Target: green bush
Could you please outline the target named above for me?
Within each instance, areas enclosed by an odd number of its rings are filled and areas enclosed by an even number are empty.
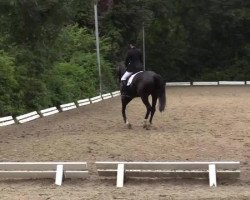
[[[14,62],[14,58],[10,56],[5,52],[2,50],[0,50],[0,116],[3,115],[10,115],[14,110],[14,104],[13,93],[17,85],[17,84],[15,76],[15,69],[16,67]]]
[[[91,78],[91,75],[83,68],[77,65],[69,63],[57,63],[54,67],[53,71],[51,73],[47,79],[48,81],[48,85],[50,92],[51,100],[54,105],[57,105],[71,101],[75,101],[81,99],[79,98],[83,98],[91,96],[95,91],[95,84]]]
[[[53,66],[51,71],[47,74],[47,85],[51,98],[51,102],[57,105],[63,103],[93,96],[99,94],[99,75],[97,66],[96,53],[95,38],[93,34],[85,28],[80,28],[76,25],[72,26],[68,26],[64,28],[55,43],[55,47],[58,51],[58,62]],[[114,78],[112,74],[111,64],[107,61],[106,57],[109,55],[110,47],[107,39],[103,38],[100,43],[101,51],[101,65],[102,77],[103,91],[109,91],[115,88]]]

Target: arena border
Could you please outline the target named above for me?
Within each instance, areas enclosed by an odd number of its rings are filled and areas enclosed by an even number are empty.
[[[56,106],[37,111],[33,111],[26,114],[20,115],[15,118],[11,116],[3,117],[0,118],[0,127],[2,127],[14,124],[20,124],[28,122],[36,119],[53,115],[58,113],[63,112],[74,109],[91,104],[93,104],[110,98],[119,96],[121,92],[117,90],[109,93],[101,94],[101,95],[88,98],[79,100],[75,101],[77,102],[73,102],[62,104],[58,107],[60,108],[54,107]]]
[[[112,177],[116,177],[117,187],[123,187],[124,183],[125,175],[128,176],[128,175],[136,177],[161,178],[171,177],[172,178],[195,178],[204,179],[208,178],[210,187],[217,187],[217,175],[220,175],[220,178],[231,179],[240,179],[240,161],[173,161],[153,161],[140,162],[136,161],[110,161],[95,162],[97,172],[99,176]],[[50,178],[55,179],[55,185],[61,186],[64,179],[67,178],[76,178],[85,179],[89,177],[89,171],[87,162],[71,161],[69,162],[0,162],[0,180],[13,179],[33,179]]]
[[[120,91],[116,89],[116,91],[99,95],[99,96],[92,97],[84,99],[78,100],[75,102],[67,103],[60,105],[60,108],[54,107],[43,109],[39,111],[34,111],[30,113],[37,113],[35,117],[34,116],[29,119],[22,121],[22,123],[24,123],[43,117],[45,117],[69,110],[95,103],[111,98],[116,97],[120,95]],[[250,85],[250,81],[194,81],[192,82],[167,82],[165,83],[166,87],[175,87],[200,86],[239,86]],[[29,113],[26,114],[18,116],[15,118],[11,116],[3,117],[0,118],[0,127],[2,127],[14,124],[20,124],[19,120],[20,116],[25,116],[31,114]],[[45,112],[49,112],[48,115],[44,114]]]

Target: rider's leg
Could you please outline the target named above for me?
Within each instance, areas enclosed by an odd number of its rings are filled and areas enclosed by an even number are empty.
[[[121,80],[121,94],[124,95],[128,95],[126,93],[126,89],[127,79],[132,73],[133,72],[128,72],[126,71],[122,77]]]
[[[124,80],[126,81],[127,79],[133,72],[127,72],[127,70],[121,78],[121,81],[125,81]]]

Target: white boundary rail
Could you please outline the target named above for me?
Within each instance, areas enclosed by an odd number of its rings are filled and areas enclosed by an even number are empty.
[[[36,112],[38,111],[34,111],[23,115],[21,115],[17,117],[16,116],[16,120],[19,122],[17,123],[24,123],[35,119],[40,118],[40,115]]]
[[[203,81],[199,82],[198,81],[196,82],[168,82],[167,81],[166,86],[192,86],[190,85],[197,86],[207,86],[214,85],[212,86],[219,85],[227,85],[231,86],[246,85],[250,85],[250,81],[221,81],[207,82]]]
[[[0,126],[5,126],[10,125],[15,123],[15,122],[12,116],[6,116],[8,117],[4,117],[0,118]]]
[[[55,184],[60,185],[62,184],[64,178],[87,178],[88,176],[87,163],[85,162],[0,162],[0,179],[27,179],[50,178],[54,178],[55,180]]]
[[[102,101],[102,96],[101,95],[94,97],[90,98],[91,103],[96,103]]]
[[[105,100],[106,99],[112,98],[112,97],[111,93],[105,93],[107,94],[102,94],[102,98]]]
[[[114,97],[115,97],[120,95],[120,91],[115,91],[110,94]]]
[[[65,111],[77,108],[74,102],[70,103],[60,105],[61,110],[64,111]]]
[[[218,85],[218,82],[193,82],[193,85],[196,86],[213,86]]]
[[[87,105],[91,103],[89,98],[85,98],[87,99],[78,100],[77,102],[78,106],[83,106]]]
[[[44,109],[40,111],[41,115],[44,117],[58,113],[59,111],[56,107],[52,107],[50,108]]]
[[[189,86],[192,84],[189,82],[168,82],[167,81],[166,86]]]
[[[234,162],[231,161],[227,162],[96,162],[97,169],[100,176],[112,177],[116,177],[117,182],[116,187],[123,187],[125,176],[136,177],[147,177],[170,178],[176,177],[181,178],[209,178],[209,186],[217,186],[217,176],[220,178],[228,178],[226,179],[238,178],[240,174],[239,166],[241,162]]]
[[[245,81],[219,81],[219,85],[245,85]]]
[[[93,103],[96,103],[103,100],[118,96],[120,95],[120,91],[118,90],[113,92],[104,94],[98,96],[77,101],[77,106],[74,102],[60,105],[60,107],[61,111],[65,111],[70,110],[75,108]],[[198,81],[196,82],[168,82],[167,81],[166,86],[195,86],[205,86],[230,85],[228,86],[250,85],[250,81],[229,81],[207,82],[203,81],[199,82]],[[16,121],[19,123],[22,123],[30,121],[36,119],[40,117],[36,111],[16,117]],[[8,117],[4,117],[0,118],[0,128],[1,126],[5,126],[16,123],[15,122],[15,121],[11,119],[11,116],[6,116]],[[56,107],[52,107],[52,108],[45,109],[40,111],[38,111],[41,115],[42,116],[46,116],[60,112],[58,111],[57,111]]]

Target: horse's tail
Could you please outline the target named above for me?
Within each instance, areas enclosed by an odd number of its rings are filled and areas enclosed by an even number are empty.
[[[165,83],[160,75],[157,74],[155,77],[157,85],[157,93],[159,100],[159,110],[160,112],[164,111],[164,110],[166,106],[166,90]]]

